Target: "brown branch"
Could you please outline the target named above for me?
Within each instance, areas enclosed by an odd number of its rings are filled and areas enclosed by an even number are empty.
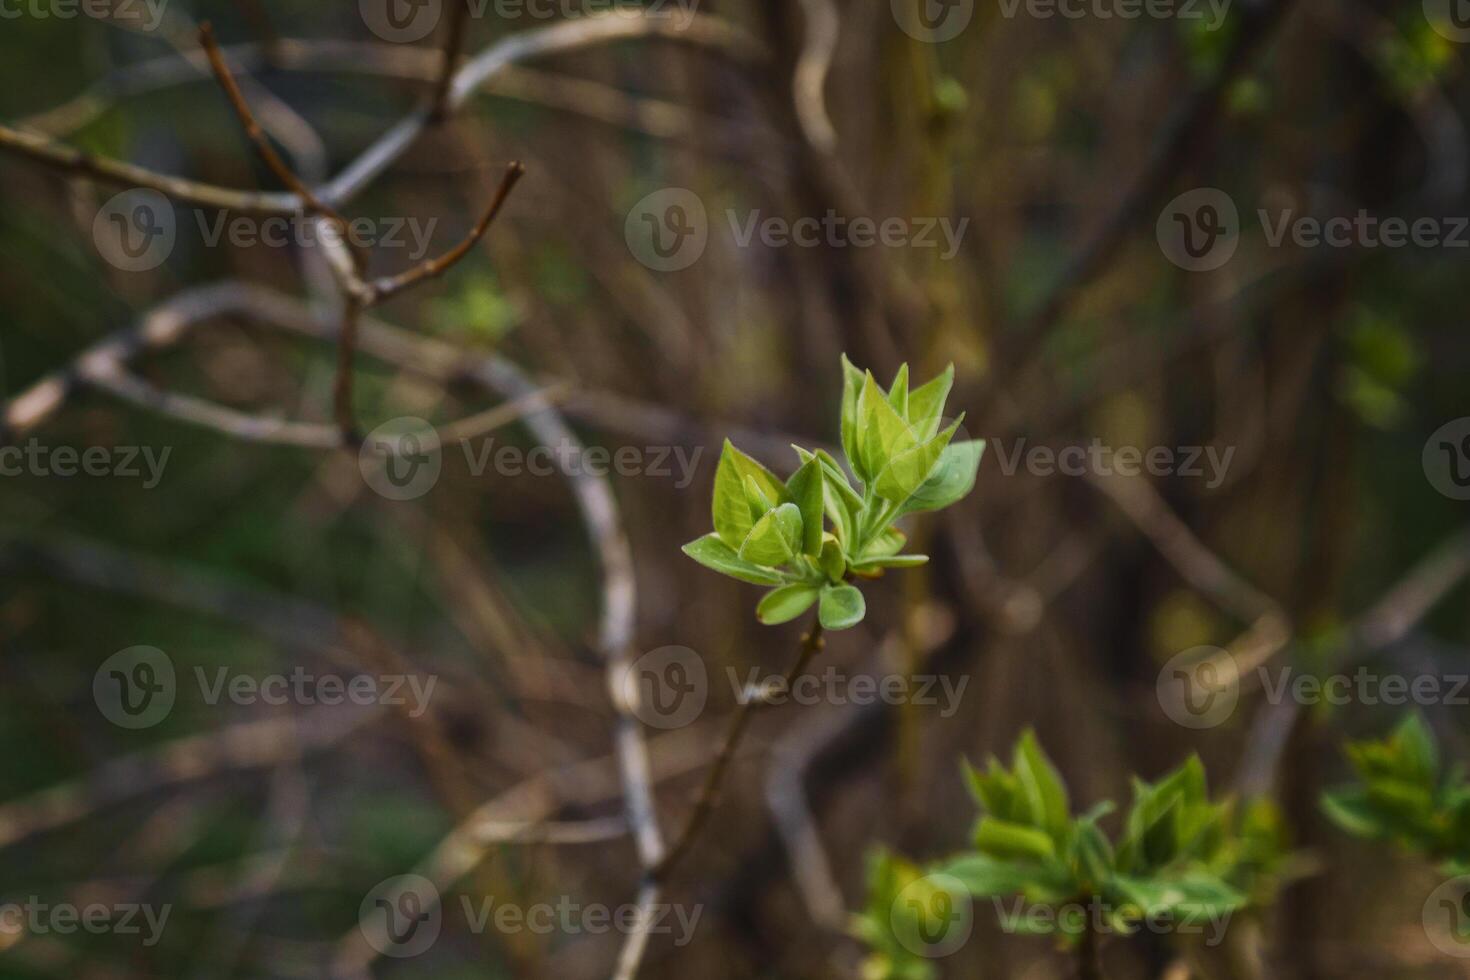
[[[301,209],[301,201],[296,195],[239,191],[155,172],[132,164],[92,155],[39,135],[0,125],[0,148],[39,162],[65,173],[81,174],[115,186],[153,189],[179,201],[208,208],[270,215],[291,214]]]
[[[300,179],[279,155],[255,117],[224,59],[209,22],[203,22],[199,28],[199,40],[209,59],[214,75],[230,101],[243,127],[267,166],[283,184],[296,193],[312,212],[333,219],[345,236],[347,223],[337,211],[323,201],[309,188]]]
[[[649,879],[656,884],[665,881],[687,853],[712,812],[727,772],[759,701],[756,697],[748,697],[737,709],[718,757],[709,771],[690,817],[662,860],[649,873]],[[821,623],[817,619],[810,630],[803,635],[797,658],[784,677],[787,688],[804,673],[811,660],[825,645]]]
[[[467,237],[442,255],[425,261],[420,265],[398,275],[377,280],[370,285],[375,302],[381,302],[425,280],[438,277],[466,256],[485,234],[503,206],[511,191],[526,171],[519,161],[512,161],[508,166],[493,200]]]
[[[430,104],[430,120],[436,123],[441,122],[448,116],[450,88],[463,47],[470,0],[451,0],[447,33],[443,50],[443,61]]]

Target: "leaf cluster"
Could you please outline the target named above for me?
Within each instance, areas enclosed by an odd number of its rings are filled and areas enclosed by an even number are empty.
[[[1349,742],[1345,750],[1358,782],[1324,793],[1321,804],[1328,817],[1346,832],[1362,838],[1391,841],[1444,864],[1451,875],[1470,874],[1470,787],[1462,766],[1444,771],[1436,739],[1418,713],[1407,716],[1386,739]]]
[[[834,631],[857,625],[865,615],[865,600],[851,579],[877,577],[890,568],[914,567],[928,561],[926,556],[901,553],[907,538],[894,523],[908,514],[941,510],[966,496],[973,489],[984,441],[953,441],[960,421],[943,426],[942,413],[953,382],[953,368],[911,391],[906,363],[885,391],[870,372],[860,372],[843,356],[844,385],[840,417],[842,446],[848,469],[825,450],[810,451],[794,445],[800,466],[784,481],[726,440],[715,477],[712,505],[713,532],[685,545],[684,552],[705,566],[739,580],[772,587],[756,608],[762,623],[786,623],[817,603],[821,626]]]

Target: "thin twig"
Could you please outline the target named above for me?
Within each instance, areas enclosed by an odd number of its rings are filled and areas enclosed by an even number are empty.
[[[261,158],[282,183],[298,195],[310,211],[333,219],[345,234],[347,223],[337,211],[318,197],[295,173],[279,155],[255,117],[223,57],[209,21],[199,25],[199,40],[209,59],[214,75],[230,101],[247,135],[255,145]]]
[[[431,102],[430,120],[437,123],[444,120],[448,114],[450,87],[463,46],[470,0],[451,0],[447,33],[443,50],[443,62]]]
[[[651,870],[650,879],[656,883],[665,881],[686,854],[713,810],[725,777],[759,701],[753,697],[746,700],[737,708],[719,755],[709,771],[693,810],[681,833],[670,847],[662,861]],[[821,623],[817,619],[810,630],[803,635],[797,658],[783,678],[787,688],[804,673],[811,660],[825,645]]]
[[[489,206],[466,237],[445,253],[396,276],[376,280],[371,286],[375,302],[381,302],[428,279],[437,278],[468,254],[486,233],[503,206],[511,191],[526,171],[519,161],[512,161],[508,166],[497,191]]]
[[[0,148],[48,165],[60,171],[81,174],[115,186],[152,189],[179,201],[208,208],[266,215],[294,214],[301,209],[301,200],[294,194],[251,192],[235,190],[159,173],[124,162],[94,156],[43,136],[0,125]]]

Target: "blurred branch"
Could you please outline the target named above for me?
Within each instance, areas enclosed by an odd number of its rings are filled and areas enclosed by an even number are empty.
[[[242,211],[247,213],[280,215],[293,214],[299,209],[299,199],[292,194],[239,191],[157,173],[131,164],[91,155],[40,136],[0,125],[0,150],[10,151],[47,165],[64,173],[78,173],[117,186],[152,189],[183,202],[213,209]]]
[[[303,716],[239,723],[216,732],[184,738],[110,761],[82,777],[0,806],[0,847],[9,846],[30,836],[74,822],[101,809],[147,793],[235,771],[273,767],[304,754],[331,747],[383,713],[381,706],[364,709],[322,710]]]

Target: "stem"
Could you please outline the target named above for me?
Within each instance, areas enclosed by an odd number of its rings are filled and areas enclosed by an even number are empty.
[[[1078,963],[1078,980],[1105,980],[1100,954],[1100,934],[1089,910],[1081,940],[1077,949]]]
[[[664,882],[689,850],[692,843],[712,813],[721,786],[758,702],[753,697],[739,705],[728,729],[724,743],[706,778],[694,808],[687,823],[664,857],[648,873],[653,882]],[[819,619],[815,619],[810,630],[803,635],[797,658],[785,674],[785,683],[788,688],[805,671],[811,660],[824,646],[823,628]]]

